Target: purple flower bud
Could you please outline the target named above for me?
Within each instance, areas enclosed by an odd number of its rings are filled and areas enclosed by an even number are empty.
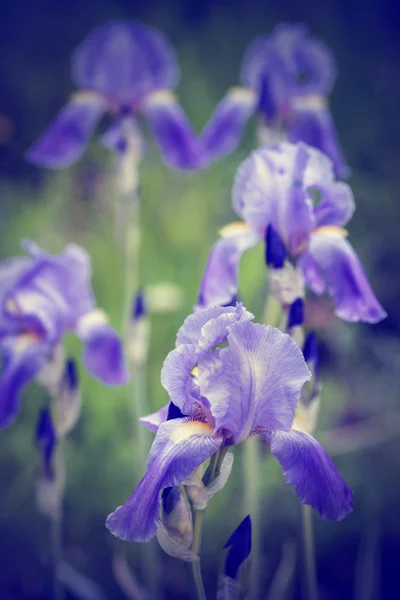
[[[289,330],[297,326],[303,325],[304,319],[304,302],[302,298],[297,298],[291,305],[289,309],[287,328]]]
[[[272,226],[273,225],[268,225],[266,230],[265,239],[266,244],[265,257],[266,262],[267,266],[272,268],[279,269],[283,268],[286,256],[286,250],[284,245],[281,239],[277,233]]]
[[[57,437],[49,407],[44,407],[39,412],[35,433],[35,444],[39,453],[40,469],[46,479],[52,480],[54,476],[53,462],[54,454],[57,444]]]
[[[135,295],[132,302],[132,320],[137,320],[147,315],[147,308],[143,291],[139,290]]]
[[[250,556],[251,550],[251,538],[252,534],[251,525],[251,519],[249,514],[240,524],[223,547],[228,549],[226,556],[224,572],[226,576],[237,580],[239,569],[246,559]]]

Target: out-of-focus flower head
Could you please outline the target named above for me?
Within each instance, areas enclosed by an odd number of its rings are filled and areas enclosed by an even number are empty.
[[[61,254],[53,256],[47,253],[33,242],[24,242],[28,256],[6,259],[0,266],[0,348],[3,359],[3,371],[0,380],[0,428],[12,423],[19,409],[19,399],[22,388],[37,376],[41,376],[42,383],[44,372],[58,352],[65,333],[71,330],[85,342],[83,360],[88,371],[106,384],[117,385],[126,383],[127,379],[120,340],[110,325],[104,312],[96,307],[90,281],[91,275],[90,258],[82,248],[73,244],[67,245]]]
[[[168,165],[181,169],[194,169],[202,165],[203,159],[201,146],[183,111],[172,92],[179,82],[179,69],[175,53],[168,39],[158,30],[135,21],[115,21],[98,28],[91,32],[74,53],[72,61],[72,78],[78,90],[55,118],[46,132],[28,152],[28,159],[37,165],[55,169],[67,167],[79,158],[100,119],[107,113],[113,116],[114,122],[102,138],[104,146],[123,153],[126,145],[125,130],[135,131],[138,147],[142,145],[140,130],[136,123],[142,115],[148,120],[153,136],[160,148],[163,158]]]
[[[295,489],[300,501],[311,505],[325,518],[341,520],[352,510],[352,493],[321,446],[309,434],[292,428],[295,410],[303,385],[311,376],[301,351],[289,336],[272,327],[251,323],[253,316],[240,303],[233,307],[212,307],[196,312],[187,318],[177,334],[176,348],[169,353],[162,368],[161,380],[178,414],[159,425],[147,462],[147,472],[128,501],[107,518],[107,526],[113,534],[127,541],[147,541],[155,534],[159,521],[160,493],[164,488],[176,486],[183,482],[205,461],[219,450],[245,441],[249,436],[258,434],[267,440],[272,452],[281,464],[286,479]],[[156,423],[152,417],[151,428]],[[219,347],[226,341],[227,347]]]
[[[277,27],[271,35],[257,39],[251,44],[246,53],[242,64],[241,77],[243,87],[233,88],[217,107],[202,135],[210,160],[226,155],[234,149],[239,142],[245,122],[253,113],[257,114],[259,121],[260,145],[277,143],[286,139],[292,142],[303,141],[323,151],[331,158],[337,175],[342,177],[348,175],[348,168],[343,158],[334,126],[327,103],[327,98],[336,79],[336,67],[331,51],[318,39],[310,36],[305,26],[284,24]]]
[[[347,184],[335,180],[331,161],[321,152],[303,143],[294,144],[282,143],[275,147],[266,147],[253,151],[248,159],[243,162],[237,172],[233,189],[233,208],[244,221],[226,226],[222,231],[222,236],[212,249],[200,288],[199,306],[218,304],[225,305],[237,296],[239,262],[244,251],[262,241],[267,243],[266,260],[269,270],[273,292],[275,287],[281,295],[280,302],[289,305],[302,296],[304,283],[317,295],[328,294],[334,302],[336,315],[347,321],[362,321],[374,323],[384,319],[386,314],[374,295],[357,256],[346,238],[347,232],[343,228],[354,212],[354,202],[351,189]]]

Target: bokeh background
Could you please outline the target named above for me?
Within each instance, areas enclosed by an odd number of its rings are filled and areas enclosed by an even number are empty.
[[[343,324],[324,312],[320,321],[324,382],[321,416],[317,434],[356,493],[355,511],[341,524],[314,519],[321,600],[375,600],[399,598],[398,569],[400,558],[400,413],[399,400],[400,378],[399,226],[400,150],[400,45],[398,39],[399,12],[395,2],[350,0],[299,3],[292,0],[267,1],[111,0],[36,0],[15,0],[4,3],[0,25],[0,248],[1,258],[20,252],[20,238],[32,238],[51,252],[58,252],[68,240],[82,244],[92,255],[96,297],[118,329],[121,318],[122,272],[109,214],[115,199],[110,181],[111,157],[94,141],[85,157],[67,172],[44,172],[25,163],[24,154],[72,92],[70,54],[91,28],[113,18],[136,18],[163,29],[176,48],[183,73],[178,96],[198,132],[227,88],[237,83],[242,52],[256,35],[269,33],[280,22],[304,22],[334,50],[339,67],[339,77],[330,103],[344,151],[353,172],[350,180],[358,207],[349,227],[352,242],[360,255],[375,291],[390,316],[376,326]],[[67,480],[63,528],[64,556],[74,570],[66,598],[134,598],[133,586],[121,587],[123,567],[115,569],[115,558],[125,552],[137,582],[142,582],[145,547],[117,543],[104,527],[105,516],[124,501],[137,482],[134,465],[137,459],[128,389],[107,389],[81,371],[83,406],[82,418],[66,444]],[[174,344],[176,331],[194,305],[200,277],[218,228],[232,219],[230,192],[235,171],[255,143],[254,126],[249,125],[240,150],[204,171],[188,175],[167,170],[151,142],[141,169],[143,208],[142,285],[169,282],[180,287],[182,300],[173,311],[153,313],[148,378],[149,411],[168,401],[159,378],[162,361]],[[36,511],[34,490],[35,472],[33,429],[44,392],[33,384],[24,393],[22,413],[16,424],[0,435],[0,598],[6,600],[38,600],[52,597],[48,521]],[[284,483],[278,464],[265,455],[262,473],[262,599],[271,600],[306,598],[302,588],[303,556],[299,532],[299,509],[294,493]],[[214,597],[223,544],[244,515],[240,501],[240,448],[237,449],[235,470],[224,490],[213,500],[207,514],[203,548],[203,571],[209,598]],[[261,249],[246,254],[241,271],[242,296],[248,308],[261,318],[266,286]],[[159,598],[188,598],[188,582],[184,565],[157,550],[151,567],[160,584]],[[74,339],[68,340],[69,351],[79,357],[80,345]],[[95,584],[79,579],[78,572]]]

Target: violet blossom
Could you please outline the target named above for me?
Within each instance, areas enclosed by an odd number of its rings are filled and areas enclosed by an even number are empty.
[[[127,382],[127,374],[125,370],[121,342],[109,322],[103,310],[97,309],[90,283],[91,269],[89,256],[80,246],[68,244],[60,255],[51,256],[32,242],[24,242],[28,256],[10,258],[0,263],[0,349],[3,359],[3,370],[0,380],[0,428],[12,423],[18,413],[20,393],[23,387],[36,377],[47,378],[58,357],[64,334],[72,330],[84,343],[83,360],[88,371],[95,377],[108,385],[119,385]]]
[[[89,139],[100,120],[107,113],[113,117],[114,121],[102,138],[103,145],[114,150],[121,150],[125,138],[124,130],[135,131],[138,147],[143,145],[142,138],[138,121],[143,116],[148,121],[153,136],[160,148],[163,159],[170,166],[182,169],[193,169],[198,167],[203,159],[201,146],[173,92],[179,81],[179,69],[175,53],[168,39],[158,30],[135,21],[115,21],[98,28],[91,32],[74,53],[72,61],[72,78],[78,90],[55,118],[46,132],[28,152],[28,159],[37,165],[52,168],[68,167],[81,156]]]
[[[255,113],[257,117],[260,145],[275,143],[285,140],[292,142],[302,141],[325,152],[332,160],[337,175],[343,177],[347,175],[349,170],[343,158],[327,100],[336,79],[336,67],[331,51],[318,39],[309,36],[306,26],[285,24],[277,27],[270,36],[257,38],[249,47],[244,57],[241,72],[242,87],[234,87],[218,105],[202,135],[202,139],[210,160],[222,157],[231,152],[238,145],[246,122]]]
[[[333,301],[336,315],[347,321],[361,321],[375,323],[385,318],[386,313],[374,295],[355,251],[347,240],[347,231],[343,229],[353,214],[354,204],[351,188],[345,183],[335,180],[331,161],[323,153],[302,143],[292,144],[286,142],[274,147],[266,147],[253,151],[248,159],[243,162],[237,171],[232,194],[233,208],[244,221],[229,225],[221,230],[222,236],[212,248],[201,284],[198,305],[202,307],[216,304],[227,305],[237,297],[239,264],[244,251],[260,242],[266,242],[266,260],[269,270],[271,293],[279,296],[280,305],[290,305],[304,294],[304,284],[317,295],[327,293]]]
[[[293,486],[301,502],[309,504],[325,518],[341,520],[352,510],[353,494],[320,444],[307,433],[296,428],[294,413],[304,383],[311,377],[301,351],[289,336],[270,326],[252,323],[253,316],[240,303],[233,307],[212,307],[196,312],[187,318],[177,334],[176,348],[169,353],[162,368],[161,381],[178,413],[178,417],[168,419],[159,425],[148,459],[146,473],[127,502],[108,517],[106,525],[113,534],[127,541],[146,541],[154,536],[160,523],[160,491],[183,483],[196,468],[219,450],[245,442],[250,435],[260,435],[270,444],[271,450],[280,463],[287,482]],[[227,343],[226,347],[219,346],[223,341]]]

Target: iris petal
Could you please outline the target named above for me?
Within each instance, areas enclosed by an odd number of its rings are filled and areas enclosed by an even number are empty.
[[[317,441],[310,435],[304,432],[293,430],[289,432],[277,431],[265,435],[271,447],[271,451],[280,463],[287,483],[293,486],[300,501],[304,504],[309,504],[324,518],[340,521],[351,512],[353,503],[353,493],[339,473],[327,453]]]
[[[80,157],[95,127],[106,109],[105,103],[101,98],[89,97],[85,99],[79,98],[70,102],[60,111],[42,136],[27,152],[28,161],[43,167],[55,169],[68,167]]]
[[[164,488],[178,485],[203,462],[218,450],[222,442],[222,438],[214,433],[211,427],[205,423],[195,422],[188,422],[184,419],[175,419],[161,425],[158,431],[149,455],[148,470],[132,495],[124,505],[120,507],[107,518],[106,526],[115,535],[124,540],[132,542],[145,542],[155,535],[159,519],[160,491]]]
[[[147,428],[150,432],[156,433],[160,425],[167,420],[168,412],[170,403],[169,402],[164,406],[157,411],[148,415],[139,418],[139,422]]]

